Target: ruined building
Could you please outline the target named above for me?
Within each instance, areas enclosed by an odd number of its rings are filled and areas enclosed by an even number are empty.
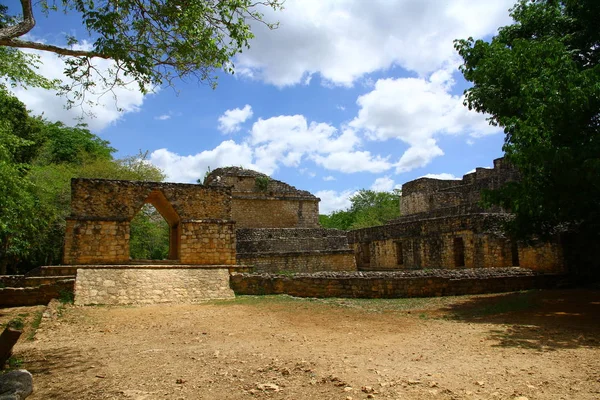
[[[356,270],[353,252],[349,246],[345,232],[333,229],[322,229],[318,222],[318,198],[308,192],[303,191],[254,171],[233,167],[216,169],[206,177],[205,185],[122,181],[95,179],[72,179],[71,215],[67,220],[63,262],[68,265],[125,265],[142,262],[152,264],[147,260],[131,260],[129,255],[130,223],[145,203],[151,203],[170,226],[169,258],[162,264],[185,265],[243,265],[253,267],[256,272],[307,272],[329,270],[341,271]]]
[[[506,182],[517,178],[517,172],[501,158],[494,161],[494,169],[477,168],[475,172],[464,175],[461,180],[445,180],[422,178],[404,184],[402,188],[401,209],[402,216],[381,226],[350,231],[348,235],[349,241],[355,252],[358,269],[363,270],[427,269],[434,268],[481,268],[519,266],[539,271],[560,271],[563,267],[562,248],[555,242],[526,245],[509,239],[503,234],[502,223],[511,215],[500,208],[484,209],[479,205],[482,189],[496,189]]]
[[[346,232],[338,230],[321,228],[318,221],[320,199],[306,191],[300,190],[283,182],[272,179],[262,173],[237,167],[217,168],[207,175],[204,183],[206,187],[227,188],[231,189],[232,215],[236,229],[236,255],[238,265],[253,265],[255,272],[304,272],[327,271],[351,271],[356,270],[353,251],[349,247]]]

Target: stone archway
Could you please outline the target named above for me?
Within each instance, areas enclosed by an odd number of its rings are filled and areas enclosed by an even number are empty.
[[[236,265],[234,223],[231,219],[231,192],[229,188],[218,188],[187,184],[124,181],[93,179],[73,179],[71,183],[71,215],[67,220],[64,249],[63,263],[68,265],[131,264],[129,247],[130,233],[130,222],[133,218],[146,203],[152,204],[167,222],[170,228],[169,260],[174,264],[213,265]]]

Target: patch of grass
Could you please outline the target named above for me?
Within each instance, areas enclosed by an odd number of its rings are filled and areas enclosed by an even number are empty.
[[[288,304],[304,304],[308,306],[312,304],[317,304],[331,307],[350,308],[373,313],[396,312],[404,312],[412,310],[435,310],[457,301],[457,297],[429,298],[408,298],[386,299],[365,299],[343,298],[304,298],[294,297],[287,295],[241,295],[229,300],[219,300],[211,301],[210,304],[227,305],[237,305],[241,304],[248,305],[270,304],[275,305],[279,304],[283,305]]]
[[[24,361],[14,356],[11,356],[7,361],[7,362],[9,369],[20,369]]]
[[[15,330],[19,330],[22,331],[24,327],[24,322],[22,318],[14,318],[9,321],[6,326]]]
[[[27,340],[31,341],[34,340],[35,336],[36,333],[42,320],[43,314],[43,310],[42,312],[41,310],[35,313],[33,320],[31,324],[31,329],[27,336]]]
[[[268,186],[270,179],[268,176],[257,176],[255,179],[255,185],[258,191],[266,192],[268,190]]]
[[[60,290],[58,300],[63,304],[73,304],[74,302],[74,292],[69,290]]]

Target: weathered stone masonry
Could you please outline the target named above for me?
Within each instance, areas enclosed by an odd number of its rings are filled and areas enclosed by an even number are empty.
[[[175,266],[115,266],[107,265],[78,269],[75,287],[76,296],[75,303],[79,305],[96,304],[146,304],[169,303],[196,303],[211,299],[222,299],[233,298],[234,294],[229,285],[229,269],[223,266],[204,267],[179,265]]]
[[[252,229],[246,228],[236,230],[237,256],[238,264],[253,266],[256,272],[305,272],[328,271],[352,271],[356,270],[353,251],[349,248],[347,236],[344,231],[334,229],[298,228],[274,228]]]
[[[217,168],[206,177],[204,184],[210,187],[231,187],[232,201],[232,218],[236,223],[236,228],[320,228],[318,217],[319,212],[318,205],[320,199],[306,191],[300,190],[283,182],[269,178],[267,175],[254,171],[237,167]],[[266,184],[263,188],[257,182],[257,178]]]
[[[318,221],[318,206],[320,199],[309,193],[255,171],[234,167],[214,169],[205,180],[206,185],[212,187],[230,187],[232,191],[232,217],[236,223],[237,264],[252,265],[256,272],[300,272],[323,271],[352,271],[357,269],[345,232],[338,230],[321,228]]]
[[[461,180],[444,180],[421,178],[403,185],[401,203],[402,216],[382,226],[357,230],[348,233],[349,244],[354,248],[358,268],[362,270],[377,270],[439,268],[490,268],[520,266],[539,271],[557,272],[563,270],[563,260],[562,249],[557,240],[528,245],[510,240],[503,232],[502,224],[512,215],[498,208],[484,209],[479,204],[482,189],[495,189],[507,182],[518,178],[518,173],[502,159],[494,160],[494,169],[479,168],[473,173],[465,175]]]
[[[145,203],[151,203],[168,223],[171,231],[169,257],[174,263],[191,264],[235,264],[235,242],[234,223],[231,219],[231,198],[229,188],[209,188],[198,185],[89,179],[72,179],[71,215],[67,220],[64,251],[64,264],[126,264],[130,262],[129,252],[130,222]]]

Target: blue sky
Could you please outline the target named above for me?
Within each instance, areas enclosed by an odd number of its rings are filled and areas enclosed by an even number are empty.
[[[118,112],[114,99],[105,95],[90,109],[96,118],[84,117],[91,130],[118,149],[117,157],[148,151],[151,162],[165,171],[170,182],[192,182],[203,177],[207,169],[235,165],[259,170],[321,197],[321,213],[348,207],[351,194],[360,189],[390,190],[418,177],[458,178],[476,167],[490,167],[494,158],[500,157],[504,137],[501,131],[488,125],[484,116],[467,110],[462,104],[462,92],[467,86],[457,69],[460,61],[452,46],[453,38],[490,38],[498,28],[511,22],[508,12],[514,1],[496,0],[287,0],[284,10],[276,13],[265,11],[265,20],[280,22],[279,29],[271,31],[257,24],[251,48],[235,59],[236,75],[220,74],[216,90],[196,82],[176,82],[176,88],[160,88],[153,94],[143,95],[133,86],[116,89]],[[80,109],[65,110],[63,100],[51,91],[17,88],[14,93],[34,112],[72,125],[81,114]],[[30,32],[30,39],[61,44],[65,33],[74,35],[86,46],[87,34],[75,16],[51,13],[48,18],[38,14],[36,27]],[[50,77],[62,77],[63,62],[52,54],[40,53],[43,64],[40,71]],[[97,62],[98,68],[109,68],[110,61]]]

